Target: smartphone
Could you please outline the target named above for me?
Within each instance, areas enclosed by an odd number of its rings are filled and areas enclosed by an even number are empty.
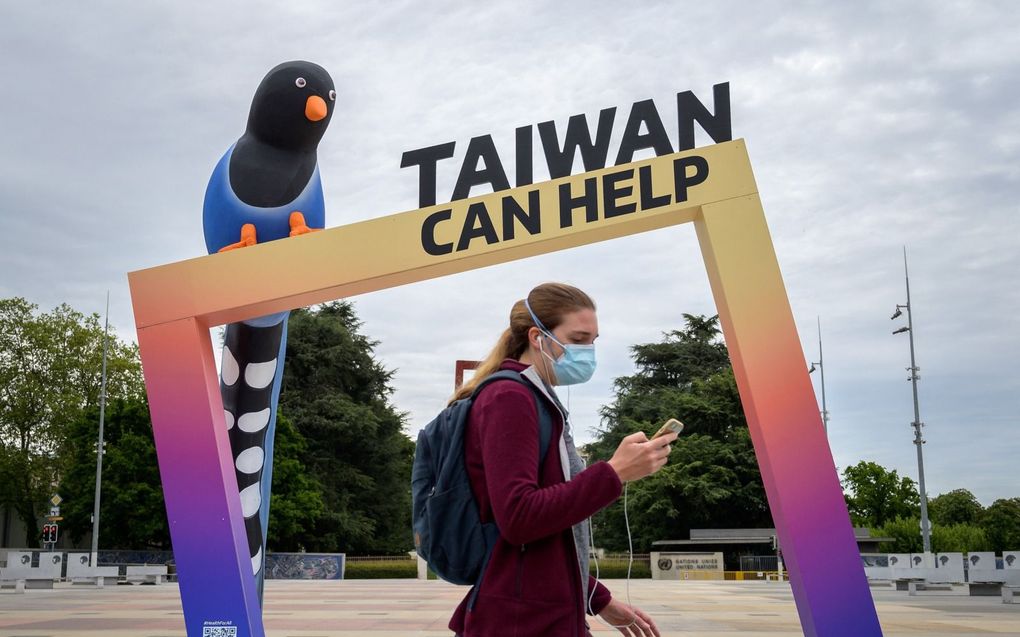
[[[680,434],[684,428],[684,424],[677,419],[671,418],[665,422],[663,426],[650,438],[653,440],[668,433],[675,433]]]

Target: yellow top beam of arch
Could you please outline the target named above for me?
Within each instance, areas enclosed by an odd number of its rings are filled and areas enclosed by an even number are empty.
[[[744,141],[738,140],[710,146],[332,228],[319,232],[129,273],[136,323],[138,329],[193,316],[210,327],[345,297],[692,221],[702,205],[757,193]],[[590,217],[579,200],[574,210],[561,216],[561,198],[564,190],[575,199],[596,188],[597,200]],[[540,217],[540,231],[531,233],[524,222],[527,213]],[[428,254],[424,242],[442,247]]]

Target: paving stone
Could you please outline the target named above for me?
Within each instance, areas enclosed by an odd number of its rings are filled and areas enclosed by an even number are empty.
[[[446,622],[467,589],[435,581],[398,580],[295,581],[273,580],[266,581],[264,620],[268,637],[433,637],[450,637]],[[186,637],[177,585],[83,588],[60,584],[52,590],[34,590],[21,594],[0,592],[0,637]],[[663,637],[703,635],[709,637],[790,637],[802,634],[788,583],[636,580],[630,583],[630,600],[654,616]],[[1020,605],[1007,605],[993,597],[909,597],[906,592],[872,590],[886,637],[916,637],[1020,635]],[[617,596],[626,599],[626,582],[610,580],[606,583]],[[594,635],[619,635],[618,630],[593,622]]]

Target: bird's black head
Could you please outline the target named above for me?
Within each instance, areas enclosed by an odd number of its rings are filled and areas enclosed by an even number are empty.
[[[294,150],[315,150],[330,121],[336,102],[336,94],[333,80],[325,69],[318,65],[307,61],[292,61],[280,64],[269,71],[260,84],[253,98],[246,133],[272,146]]]

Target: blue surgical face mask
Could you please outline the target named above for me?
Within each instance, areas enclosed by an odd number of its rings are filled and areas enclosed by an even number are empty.
[[[555,359],[542,348],[541,352],[553,363],[553,371],[557,385],[570,385],[584,383],[591,379],[594,373],[596,366],[595,352],[594,345],[566,344],[561,343],[550,334],[544,333],[563,348],[564,352],[559,358]]]
[[[593,376],[596,366],[595,350],[594,345],[566,344],[562,343],[547,330],[531,309],[526,299],[525,304],[535,323],[545,336],[557,343],[563,350],[563,354],[555,359],[545,351],[540,340],[540,350],[545,357],[552,362],[552,369],[557,385],[569,385],[585,383]]]

